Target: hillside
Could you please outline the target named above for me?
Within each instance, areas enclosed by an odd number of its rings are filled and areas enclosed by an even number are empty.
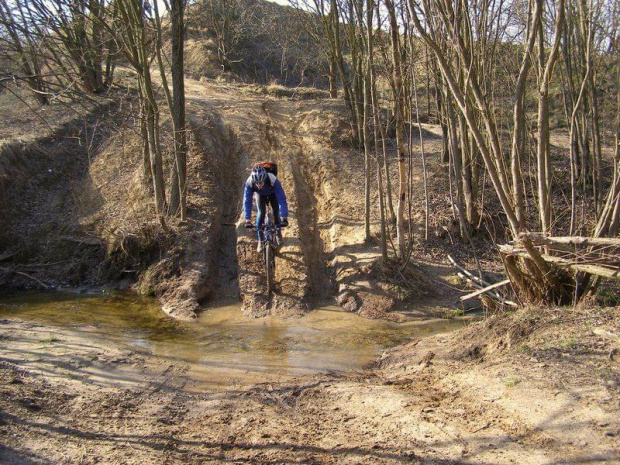
[[[34,174],[23,186],[6,184],[5,216],[12,226],[6,229],[3,282],[29,287],[94,286],[134,287],[143,294],[159,296],[166,311],[181,319],[193,318],[203,300],[223,295],[241,296],[245,311],[254,316],[269,314],[300,315],[308,311],[312,302],[336,297],[348,309],[372,316],[384,316],[403,300],[398,295],[399,285],[410,299],[433,295],[433,289],[423,277],[423,272],[412,267],[409,282],[394,283],[373,266],[380,254],[377,248],[361,245],[363,228],[363,165],[358,153],[349,146],[351,138],[342,103],[335,100],[300,101],[267,97],[256,86],[210,85],[188,81],[188,118],[192,127],[188,221],[167,234],[153,223],[153,205],[141,181],[141,161],[138,140],[127,122],[131,116],[112,104],[112,125],[98,125],[91,135],[76,123],[72,133],[59,132],[31,145],[5,148],[16,161],[6,167],[8,179],[22,180],[19,160],[37,154],[44,166],[31,164]],[[252,251],[256,240],[235,224],[239,220],[242,186],[252,163],[266,159],[277,161],[292,211],[290,228],[286,230],[277,279],[280,286],[273,298],[267,299],[257,254]],[[96,113],[88,118],[100,123],[106,114]],[[404,313],[390,317],[398,320],[412,317]],[[64,139],[71,141],[71,150],[66,149]],[[63,137],[60,147],[52,142]]]
[[[325,89],[328,84],[325,76],[328,65],[325,56],[308,35],[308,31],[318,27],[318,20],[310,13],[264,0],[235,0],[228,2],[215,2],[217,6],[211,11],[206,3],[197,3],[189,7],[186,13],[187,32],[185,68],[187,75],[195,79],[213,79],[265,84],[276,83],[287,87],[308,86]],[[221,28],[225,19],[229,25],[229,33],[224,34]]]

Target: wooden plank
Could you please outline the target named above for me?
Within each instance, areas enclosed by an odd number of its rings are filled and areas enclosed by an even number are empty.
[[[494,299],[503,304],[516,308],[518,307],[518,304],[512,301],[506,299],[502,297],[502,296],[492,289],[490,290],[487,289],[488,294]],[[471,286],[480,290],[483,290],[482,286],[478,283],[472,280],[462,273],[458,272],[457,275]],[[509,278],[506,281],[510,282]]]
[[[448,256],[449,261],[454,265],[455,269],[456,268],[469,277],[467,278],[474,281],[479,285],[487,286],[490,285],[479,277],[474,275],[470,272],[461,266],[449,255]]]

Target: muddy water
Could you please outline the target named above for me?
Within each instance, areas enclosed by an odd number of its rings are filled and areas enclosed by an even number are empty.
[[[466,323],[457,321],[435,320],[426,322],[399,324],[362,318],[331,306],[319,308],[302,318],[285,320],[273,317],[249,320],[243,317],[237,304],[210,308],[201,315],[197,323],[181,323],[165,316],[156,301],[118,294],[107,295],[45,294],[19,294],[0,299],[0,318],[18,319],[78,330],[85,327],[98,329],[95,336],[143,348],[159,357],[185,361],[191,366],[189,375],[203,386],[211,388],[228,387],[266,381],[281,381],[297,376],[328,372],[348,372],[360,370],[369,365],[384,350],[418,337],[451,330]]]

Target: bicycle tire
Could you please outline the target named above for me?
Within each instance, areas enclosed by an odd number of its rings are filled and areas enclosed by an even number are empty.
[[[277,251],[277,248],[273,245],[269,248],[271,248],[271,262],[272,278],[275,277],[276,265],[275,259]]]
[[[267,290],[270,294],[273,290],[274,284],[275,266],[275,262],[274,251],[272,246],[270,242],[265,243],[265,266],[266,272]]]

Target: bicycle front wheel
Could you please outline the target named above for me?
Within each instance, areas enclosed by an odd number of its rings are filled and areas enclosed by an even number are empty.
[[[265,249],[265,264],[267,283],[267,287],[268,293],[272,292],[274,288],[275,264],[275,256],[273,247],[270,242],[267,242]]]

